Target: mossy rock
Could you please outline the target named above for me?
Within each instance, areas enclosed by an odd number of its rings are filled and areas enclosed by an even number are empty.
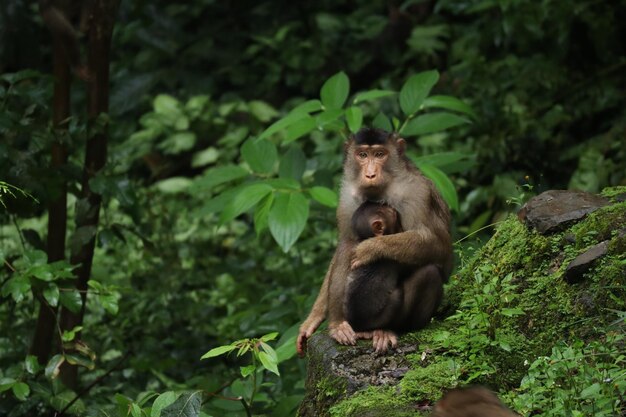
[[[499,392],[504,401],[525,416],[537,412],[532,406],[521,403],[533,363],[558,351],[558,346],[583,346],[595,341],[601,344],[621,328],[615,326],[618,312],[626,311],[626,203],[621,196],[626,195],[626,187],[615,187],[602,192],[608,204],[590,211],[586,216],[542,235],[512,215],[500,225],[491,240],[463,265],[447,286],[442,316],[436,318],[426,329],[401,336],[398,350],[382,355],[374,354],[370,341],[361,341],[354,347],[338,346],[323,332],[310,339],[307,392],[299,412],[299,416],[413,416],[428,415],[432,405],[447,389],[470,384],[485,385]],[[575,258],[602,241],[607,246],[604,254],[590,263],[580,282],[568,283],[565,278],[567,267]],[[624,408],[623,401],[616,390],[614,404]],[[587,387],[572,390],[580,393]],[[555,394],[549,387],[544,392]],[[584,405],[584,398],[575,400]]]

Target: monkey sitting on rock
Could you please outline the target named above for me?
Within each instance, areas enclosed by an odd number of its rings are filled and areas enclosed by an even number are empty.
[[[307,340],[325,319],[329,320],[329,335],[342,345],[354,345],[359,338],[372,339],[375,350],[381,353],[397,344],[396,330],[417,330],[428,324],[441,300],[443,289],[452,269],[452,250],[449,209],[434,184],[415,167],[406,156],[404,139],[380,129],[364,128],[349,138],[345,145],[343,175],[337,215],[338,229],[338,245],[319,293],[309,315],[300,328],[296,346],[299,355],[304,356]],[[402,267],[397,283],[398,291],[383,296],[387,301],[378,299],[379,294],[367,295],[369,291],[362,291],[366,296],[362,302],[383,305],[391,300],[394,317],[391,323],[370,322],[366,319],[358,325],[366,331],[355,331],[347,318],[346,299],[351,274],[359,268],[383,260],[394,262]],[[352,226],[353,215],[366,201],[384,202],[398,213],[401,232],[364,239],[357,237]]]

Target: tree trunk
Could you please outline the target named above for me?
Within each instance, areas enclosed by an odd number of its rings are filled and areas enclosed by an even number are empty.
[[[108,131],[107,126],[97,122],[97,118],[108,111],[109,97],[109,62],[111,37],[118,4],[118,0],[94,0],[91,5],[88,41],[88,68],[90,75],[88,86],[88,107],[89,129],[83,173],[81,197],[79,203],[85,210],[77,210],[76,219],[76,234],[87,234],[92,236],[76,252],[71,254],[71,263],[79,265],[75,270],[75,284],[82,297],[82,310],[77,314],[63,307],[61,313],[61,330],[70,330],[82,324],[86,305],[87,283],[90,277],[95,245],[95,241],[101,203],[101,196],[90,189],[89,181],[100,172],[106,163]],[[77,388],[77,367],[65,363],[61,368],[61,378],[65,385],[71,388]]]
[[[58,175],[57,187],[54,191],[48,206],[49,214],[47,236],[47,248],[48,262],[54,262],[65,258],[65,247],[67,216],[67,183],[65,177],[57,173],[59,169],[67,163],[67,150],[61,140],[55,140],[51,146],[51,167],[54,175]],[[62,135],[67,129],[67,120],[70,115],[70,94],[71,78],[70,67],[62,40],[57,36],[53,36],[53,71],[54,81],[53,104],[53,123],[55,134]],[[50,356],[55,336],[57,309],[49,305],[42,295],[38,294],[40,305],[38,319],[30,353],[36,356],[40,364],[45,364]]]

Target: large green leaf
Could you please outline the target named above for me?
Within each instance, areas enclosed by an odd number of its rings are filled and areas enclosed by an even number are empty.
[[[201,359],[205,359],[219,356],[232,351],[236,349],[236,346],[230,345],[226,345],[224,346],[220,346],[212,349],[206,353],[201,357]]]
[[[373,127],[374,127],[385,130],[389,132],[393,130],[393,127],[389,119],[384,113],[380,112],[374,119],[372,123]]]
[[[306,117],[293,123],[285,129],[285,137],[283,141],[284,144],[290,143],[299,138],[309,133],[314,130],[317,126],[316,119],[312,117],[307,115]]]
[[[338,109],[342,108],[348,96],[350,87],[349,77],[343,72],[339,72],[327,80],[322,87],[320,93],[321,102],[326,109]]]
[[[431,70],[416,74],[409,78],[402,88],[399,95],[400,107],[405,115],[411,115],[418,111],[434,85],[436,84],[439,78],[439,73],[435,70]]]
[[[253,171],[257,173],[267,174],[272,172],[276,163],[278,156],[276,145],[268,140],[264,139],[253,139],[251,138],[245,142],[241,148],[241,153],[243,158]]]
[[[424,108],[440,108],[460,112],[465,114],[475,119],[476,115],[470,106],[464,102],[454,97],[442,95],[437,95],[428,97],[424,100],[423,105]]]
[[[455,114],[444,112],[435,112],[437,113],[432,113],[421,115],[411,120],[400,132],[404,136],[417,136],[442,131],[460,125],[469,123],[469,120]]]
[[[201,391],[194,391],[196,392],[186,393],[182,395],[172,404],[161,410],[161,417],[198,417],[200,414],[200,410],[202,403]]]
[[[309,213],[309,202],[302,194],[294,192],[295,193],[282,193],[278,194],[272,207],[269,214],[269,229],[276,242],[280,245],[284,252],[287,252],[296,241],[306,225]]]
[[[277,366],[277,358],[273,357],[267,353],[263,351],[259,352],[258,356],[263,366],[269,371],[277,375],[280,375]]]
[[[59,299],[60,303],[66,308],[72,312],[78,314],[82,307],[82,299],[79,292],[76,290],[72,290],[68,291],[64,291],[60,292]]]
[[[306,113],[308,114],[322,110],[322,104],[319,100],[315,99],[313,100],[309,100],[302,103],[297,106],[291,110],[290,114],[293,113]]]
[[[274,194],[272,193],[267,195],[264,199],[260,201],[256,208],[254,216],[254,225],[257,236],[259,236],[262,231],[268,227],[269,215],[270,210],[274,200]]]
[[[306,157],[304,153],[298,145],[294,144],[289,147],[289,148],[285,154],[280,158],[279,171],[279,177],[284,178],[291,178],[298,181],[301,179],[306,167]]]
[[[52,357],[48,362],[45,369],[45,376],[48,378],[53,379],[57,377],[60,371],[60,367],[65,360],[64,355],[57,354]]]
[[[451,210],[458,212],[459,206],[457,193],[453,183],[448,177],[448,176],[439,169],[431,165],[423,164],[419,164],[418,167],[425,176],[432,180]]]
[[[248,176],[249,173],[243,168],[239,166],[229,165],[212,168],[204,172],[202,176],[195,180],[189,191],[198,192],[203,192],[211,190],[215,186],[238,179]]]
[[[12,387],[13,394],[14,394],[17,399],[24,402],[30,393],[30,389],[29,386],[25,383],[21,382],[16,382]]]
[[[243,187],[221,214],[220,220],[223,224],[235,218],[241,214],[247,211],[255,205],[268,194],[272,192],[273,188],[269,185],[265,183],[256,183]]]
[[[361,128],[363,117],[362,110],[358,107],[352,106],[346,110],[346,120],[350,131],[355,133]]]
[[[51,283],[47,285],[43,291],[43,295],[47,302],[53,307],[57,307],[59,299],[60,293],[59,289],[57,285],[53,283]]]
[[[352,102],[357,105],[359,102],[371,100],[375,99],[389,96],[397,94],[395,91],[387,90],[371,90],[366,92],[358,93]]]
[[[179,395],[172,391],[168,391],[161,394],[154,400],[151,410],[150,417],[160,417],[162,409],[167,407],[175,402]]]
[[[286,116],[278,120],[268,127],[259,137],[259,139],[263,139],[269,137],[275,133],[285,129],[300,120],[309,116],[306,111],[293,111]]]
[[[336,193],[332,190],[326,187],[320,186],[313,186],[309,191],[309,192],[313,199],[314,199],[320,203],[329,207],[337,207],[338,201],[338,197]]]

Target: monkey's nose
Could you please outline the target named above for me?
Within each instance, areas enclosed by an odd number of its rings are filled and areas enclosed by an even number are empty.
[[[375,173],[370,173],[372,174],[367,174],[365,175],[367,179],[373,179],[377,176],[376,175]]]

